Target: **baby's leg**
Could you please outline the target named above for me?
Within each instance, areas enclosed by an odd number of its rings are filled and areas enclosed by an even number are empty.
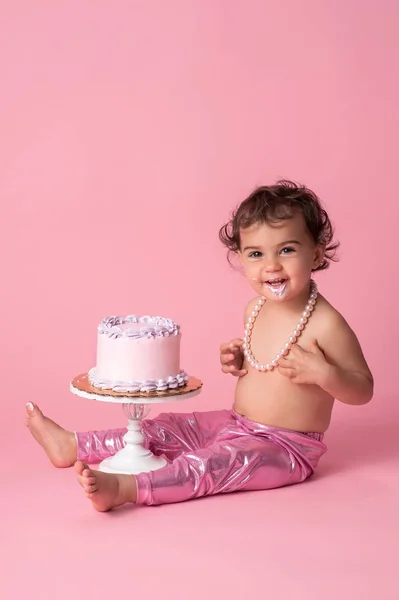
[[[174,463],[156,471],[136,475],[137,495],[137,503],[152,505],[177,502],[214,494],[248,490],[264,490],[292,484],[303,481],[312,474],[313,470],[297,459],[283,447],[270,440],[256,436],[245,435],[234,439],[217,441],[210,446],[194,452],[186,452],[175,459]]]
[[[208,495],[244,490],[256,490],[282,486],[301,481],[308,476],[298,464],[293,468],[289,453],[279,446],[270,441],[261,441],[243,437],[232,442],[218,442],[209,447],[178,455],[173,463],[159,470],[134,476],[128,475],[115,475],[92,470],[82,460],[75,463],[78,480],[96,510],[106,511],[128,502],[152,505],[179,502]]]
[[[124,445],[123,437],[126,432],[125,428],[98,431],[80,432],[75,433],[64,429],[43,414],[37,406],[29,402],[26,406],[26,424],[35,439],[44,449],[51,462],[58,467],[71,467],[77,459],[90,463],[97,463],[119,451]],[[231,411],[224,411],[178,414],[161,414],[156,420],[143,420],[143,431],[145,438],[145,446],[158,455],[164,454],[170,461],[185,451],[198,449],[212,442],[217,434],[223,426],[232,420]]]
[[[173,461],[181,454],[206,447],[214,441],[221,430],[233,419],[231,411],[225,410],[216,411],[185,413],[163,413],[153,420],[149,419],[143,421],[143,430],[146,440],[145,444],[155,455],[164,455],[168,460]]]
[[[77,459],[90,464],[98,463],[107,458],[114,455],[124,447],[123,437],[126,433],[126,428],[120,428],[116,429],[102,430],[97,431],[95,430],[84,432],[75,432],[77,448]]]
[[[231,411],[225,410],[199,413],[165,413],[160,415],[155,419],[143,420],[142,427],[145,440],[144,445],[157,455],[165,455],[168,460],[173,460],[183,452],[199,449],[213,441],[220,430],[231,418]],[[77,444],[77,458],[86,463],[96,463],[115,454],[124,446],[123,436],[126,432],[126,428],[99,431],[79,432],[75,433]]]

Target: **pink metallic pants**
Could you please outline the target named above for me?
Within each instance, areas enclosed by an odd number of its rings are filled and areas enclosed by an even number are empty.
[[[143,420],[143,431],[146,440],[145,444],[154,454],[165,456],[169,464],[158,470],[135,475],[137,486],[137,503],[153,505],[183,501],[209,495],[245,490],[264,490],[299,483],[311,476],[320,458],[326,450],[321,433],[301,433],[260,424],[246,419],[233,410],[223,410],[188,414],[162,414],[154,420]],[[90,463],[98,462],[114,454],[124,446],[123,437],[126,429],[77,433],[78,459]]]

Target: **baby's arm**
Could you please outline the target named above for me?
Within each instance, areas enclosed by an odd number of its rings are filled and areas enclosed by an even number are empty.
[[[247,374],[247,370],[243,368],[244,357],[242,349],[242,344],[243,342],[241,338],[236,338],[227,343],[223,343],[220,348],[220,360],[223,373],[229,373],[237,377],[241,377]],[[255,306],[258,298],[251,300],[245,309],[244,320],[246,322]]]
[[[355,334],[342,316],[338,313],[328,315],[327,325],[318,342],[328,364],[320,384],[325,391],[338,400],[346,404],[356,405],[365,404],[371,400],[373,395],[373,378],[365,359],[360,345]]]

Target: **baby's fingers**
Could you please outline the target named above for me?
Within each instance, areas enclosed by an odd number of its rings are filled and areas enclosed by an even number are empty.
[[[238,370],[234,370],[236,371],[232,373],[232,375],[237,377],[241,377],[247,374],[248,371],[245,369],[242,369]]]
[[[232,348],[237,347],[241,348],[242,344],[243,344],[243,340],[240,338],[234,338],[230,343],[230,347]]]
[[[235,355],[233,354],[221,354],[220,359],[221,363],[224,364],[228,364],[235,360]]]
[[[220,352],[222,353],[231,352],[233,351],[241,348],[243,343],[243,340],[239,338],[236,338],[227,343],[221,344],[220,348]]]
[[[286,367],[279,365],[278,368],[278,372],[285,377],[292,379],[296,377],[297,373],[295,369],[294,368]]]
[[[222,372],[228,374],[230,374],[237,377],[240,377],[246,374],[247,374],[247,370],[243,369],[238,369],[236,365],[223,365],[222,368]]]
[[[229,373],[231,374],[236,371],[238,370],[236,365],[235,365],[231,363],[227,363],[229,364],[224,364],[222,367],[222,371],[225,373]]]

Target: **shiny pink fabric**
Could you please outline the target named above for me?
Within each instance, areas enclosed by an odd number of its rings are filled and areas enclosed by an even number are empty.
[[[264,490],[302,482],[313,474],[319,460],[326,450],[321,433],[301,433],[285,429],[280,429],[250,421],[234,411],[218,411],[181,414],[172,413],[164,414],[153,420],[143,420],[143,429],[147,445],[155,455],[164,455],[171,463],[156,471],[135,475],[138,493],[137,503],[152,505],[183,501],[203,496],[245,490]],[[88,462],[97,462],[117,452],[123,445],[124,429],[101,432],[77,433],[78,458]]]

